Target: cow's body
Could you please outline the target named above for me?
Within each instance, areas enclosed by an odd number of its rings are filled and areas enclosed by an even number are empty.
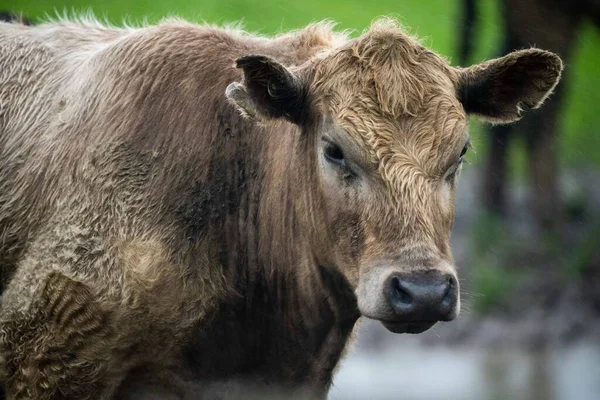
[[[9,398],[93,398],[203,395],[210,398],[235,387],[294,389],[324,396],[354,325],[361,314],[379,320],[391,331],[419,333],[441,320],[451,320],[459,313],[458,286],[449,245],[456,177],[468,144],[466,112],[472,111],[499,122],[520,119],[520,105],[537,108],[556,83],[562,67],[557,56],[533,48],[468,70],[457,70],[407,36],[392,21],[383,21],[355,41],[333,34],[326,23],[272,39],[177,21],[136,29],[107,28],[92,22],[75,23],[66,21],[34,27],[0,24],[0,264],[3,289],[0,316],[0,365]],[[244,118],[235,107],[262,122]]]
[[[38,29],[4,25],[2,35],[0,170],[0,258],[3,282],[10,282],[3,295],[2,318],[30,309],[33,298],[22,293],[41,292],[52,270],[88,286],[108,319],[101,329],[113,329],[107,336],[125,335],[133,346],[144,347],[145,359],[163,367],[184,364],[183,352],[196,373],[208,379],[262,377],[284,383],[314,382],[323,390],[328,384],[335,364],[358,315],[353,309],[337,323],[323,293],[312,284],[310,304],[299,304],[300,272],[291,269],[278,276],[266,276],[259,267],[269,249],[259,249],[258,222],[272,224],[273,207],[287,207],[276,199],[270,204],[267,199],[283,196],[287,188],[285,178],[270,187],[261,187],[270,158],[292,147],[299,136],[290,123],[270,130],[245,121],[224,97],[226,85],[241,77],[232,62],[246,52],[268,54],[287,63],[299,63],[327,44],[325,26],[278,40],[243,38],[236,33],[172,22],[159,27],[132,31],[86,27],[70,23]],[[118,363],[128,364],[131,349],[120,348],[97,357],[123,356]],[[286,174],[294,159],[291,153],[276,173]],[[295,321],[282,321],[288,307],[299,313]],[[197,331],[210,318],[218,322],[205,331]],[[126,314],[112,313],[125,302],[129,305]],[[75,380],[65,363],[64,379]],[[245,289],[256,285],[253,295],[246,296]],[[225,300],[227,304],[216,309],[216,304]],[[315,305],[323,309],[315,316]]]

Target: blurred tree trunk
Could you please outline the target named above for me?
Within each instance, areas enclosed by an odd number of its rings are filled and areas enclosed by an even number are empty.
[[[509,125],[499,125],[490,127],[488,133],[489,153],[485,159],[483,176],[484,180],[482,187],[483,192],[481,194],[484,206],[487,211],[497,215],[505,216],[507,205],[507,200],[506,186],[509,179],[508,172],[508,144],[512,133],[513,127]]]
[[[530,176],[530,203],[539,226],[546,230],[556,230],[563,221],[563,204],[559,186],[559,180],[560,176],[558,154],[557,116],[562,98],[561,94],[562,90],[558,89],[553,98],[549,99],[542,108],[531,113],[524,122],[522,127],[526,132],[526,138],[528,169]]]
[[[477,0],[463,0],[462,4],[463,8],[462,12],[463,20],[461,24],[461,28],[459,46],[460,46],[459,53],[459,64],[466,67],[469,63],[469,58],[472,52],[474,41],[474,29],[477,22]]]

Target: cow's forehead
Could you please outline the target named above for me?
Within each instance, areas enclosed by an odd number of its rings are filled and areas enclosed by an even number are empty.
[[[316,62],[314,88],[318,95],[335,102],[354,103],[354,107],[361,107],[376,113],[388,114],[393,117],[404,115],[416,115],[422,111],[425,102],[435,95],[455,96],[458,77],[456,70],[450,67],[446,60],[423,46],[415,39],[405,34],[395,21],[383,20],[373,24],[369,30],[361,36],[329,51]]]
[[[408,115],[394,117],[367,109],[358,102],[330,106],[328,112],[333,116],[329,120],[343,129],[351,139],[365,150],[371,163],[381,165],[383,159],[389,160],[388,164],[403,165],[420,170],[424,175],[435,176],[442,172],[447,163],[465,144],[469,137],[467,116],[459,102],[451,97],[439,96],[428,100],[421,113],[414,116]]]

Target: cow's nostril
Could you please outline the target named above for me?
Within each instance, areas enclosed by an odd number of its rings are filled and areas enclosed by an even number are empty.
[[[452,307],[454,299],[454,289],[455,285],[453,277],[448,277],[446,282],[441,304],[440,304],[442,312],[449,312],[448,309]]]
[[[394,298],[392,302],[396,303],[396,307],[404,307],[409,308],[413,301],[412,297],[408,290],[404,288],[399,278],[395,277],[392,281],[393,295]]]

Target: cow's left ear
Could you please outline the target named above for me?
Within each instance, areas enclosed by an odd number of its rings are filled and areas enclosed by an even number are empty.
[[[563,67],[561,59],[556,55],[550,52],[533,48],[513,52],[503,57],[495,59],[464,69],[459,70],[460,76],[457,90],[459,99],[463,105],[466,112],[476,114],[491,122],[498,123],[510,123],[520,119],[523,110],[538,108],[548,96],[559,81]]]
[[[307,84],[299,77],[280,63],[266,56],[246,56],[236,60],[236,66],[242,69],[244,74],[243,82],[234,82],[227,86],[226,93],[227,98],[245,114],[251,117],[264,118],[284,118],[293,123],[298,124],[302,122],[305,112],[307,93]]]

